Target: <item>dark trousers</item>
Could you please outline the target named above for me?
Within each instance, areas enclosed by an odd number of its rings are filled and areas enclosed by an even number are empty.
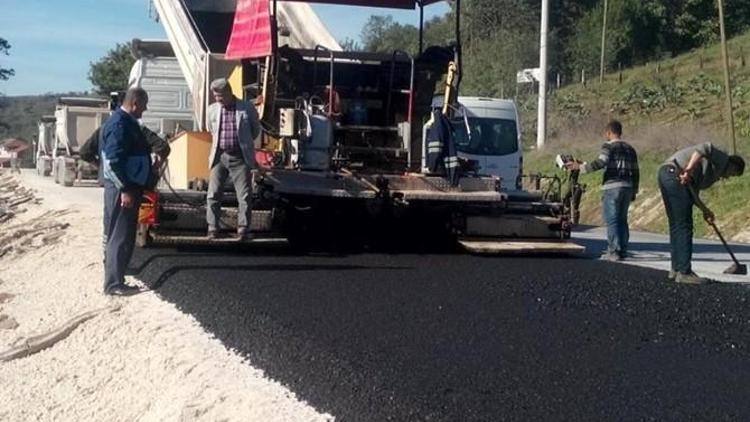
[[[142,196],[141,192],[134,193],[135,199],[134,207],[128,208],[120,207],[120,190],[109,181],[105,181],[104,188],[104,210],[103,221],[106,240],[105,249],[105,260],[104,264],[105,270],[104,291],[108,292],[114,288],[124,286],[124,275],[133,253],[137,228],[138,212]]]
[[[234,185],[238,203],[238,227],[248,227],[251,220],[252,204],[252,178],[251,169],[245,162],[241,155],[232,155],[224,152],[220,152],[219,162],[211,168],[207,196],[207,223],[210,231],[220,229],[221,207],[221,202],[223,195],[223,186],[229,176]]]
[[[608,253],[624,257],[627,251],[629,242],[629,235],[628,212],[633,194],[633,188],[629,187],[619,187],[603,190],[602,203],[603,218],[607,226]]]
[[[687,273],[692,272],[691,263],[693,244],[693,199],[687,187],[681,184],[678,179],[678,173],[674,167],[666,165],[659,168],[658,181],[669,223],[671,256],[672,271]]]

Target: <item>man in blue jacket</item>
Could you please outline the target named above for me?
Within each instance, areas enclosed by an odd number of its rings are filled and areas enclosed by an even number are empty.
[[[104,221],[106,225],[107,241],[105,248],[105,270],[104,293],[109,295],[124,296],[138,293],[140,289],[126,285],[124,281],[124,273],[132,255],[136,234],[138,212],[144,187],[148,184],[151,174],[150,147],[137,121],[147,108],[148,98],[146,91],[141,88],[131,88],[126,94],[121,107],[114,112],[103,126],[101,131],[100,154],[104,178]]]

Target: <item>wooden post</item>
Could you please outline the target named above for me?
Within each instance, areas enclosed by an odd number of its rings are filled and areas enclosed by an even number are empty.
[[[557,73],[556,83],[557,89],[560,89],[561,85],[561,77],[560,73]]]
[[[618,62],[618,78],[619,84],[622,84],[623,81],[622,66],[621,62]]]
[[[746,64],[744,53],[742,46],[740,46],[740,66],[744,68]]]
[[[586,80],[585,73],[585,69],[582,69],[581,72],[581,84],[584,86],[586,86]]]
[[[603,20],[602,29],[601,44],[600,67],[600,84],[603,83],[604,75],[605,58],[606,36],[607,23],[608,5],[608,0],[604,0],[603,13]]]
[[[732,148],[733,154],[737,154],[736,147],[736,140],[734,124],[731,83],[729,69],[729,64],[724,19],[724,13],[723,0],[717,0],[717,4],[719,13],[721,44],[722,53],[724,68],[724,74],[726,95],[729,121],[729,126],[732,142]]]

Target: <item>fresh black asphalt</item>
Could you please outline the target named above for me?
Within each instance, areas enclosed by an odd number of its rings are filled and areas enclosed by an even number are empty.
[[[659,420],[750,420],[750,290],[736,285],[685,286],[667,282],[664,272],[593,260],[545,257],[489,258],[457,254],[359,254],[336,256],[297,256],[281,253],[151,249],[137,251],[133,264],[138,277],[156,288],[160,296],[196,318],[204,328],[316,408],[345,421]]]

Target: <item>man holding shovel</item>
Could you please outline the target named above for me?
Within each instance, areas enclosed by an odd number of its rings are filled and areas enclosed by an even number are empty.
[[[679,283],[694,284],[703,284],[710,281],[695,274],[691,268],[693,228],[693,205],[698,205],[703,212],[703,217],[708,223],[713,225],[715,216],[700,201],[698,193],[712,186],[717,180],[743,174],[745,163],[741,157],[728,154],[707,142],[680,150],[663,163],[658,172],[658,182],[667,214],[670,232],[671,264],[670,279]]]

